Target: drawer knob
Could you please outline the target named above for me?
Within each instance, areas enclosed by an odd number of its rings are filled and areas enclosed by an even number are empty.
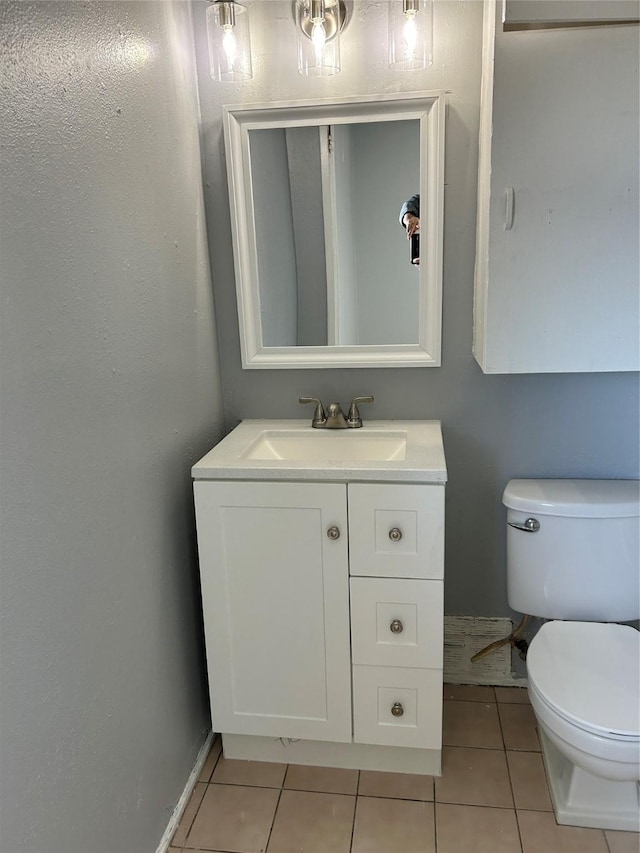
[[[336,526],[330,526],[327,530],[327,535],[330,540],[336,540],[340,538],[340,529]]]
[[[394,634],[399,634],[403,632],[403,623],[398,619],[394,619],[390,624],[390,631]]]
[[[403,716],[404,712],[403,705],[399,702],[395,702],[391,708],[391,712],[394,717],[399,717]]]
[[[394,542],[399,542],[402,538],[402,532],[399,528],[395,527],[389,531],[389,539]]]

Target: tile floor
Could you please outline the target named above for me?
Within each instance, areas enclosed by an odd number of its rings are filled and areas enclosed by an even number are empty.
[[[443,775],[439,778],[387,773],[228,760],[220,755],[220,740],[216,740],[173,839],[170,851],[230,853],[448,853],[640,853],[639,834],[559,826],[554,819],[532,710],[524,688],[444,686]]]

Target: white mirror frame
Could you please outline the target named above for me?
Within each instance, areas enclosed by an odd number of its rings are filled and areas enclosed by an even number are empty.
[[[442,269],[443,233],[445,90],[421,94],[357,97],[337,100],[303,101],[223,106],[223,113],[242,363],[244,369],[441,366]],[[261,317],[249,140],[249,130],[313,125],[376,122],[418,119],[420,126],[420,180],[422,245],[428,246],[426,261],[419,268],[419,340],[417,344],[385,345],[264,347],[262,337]]]

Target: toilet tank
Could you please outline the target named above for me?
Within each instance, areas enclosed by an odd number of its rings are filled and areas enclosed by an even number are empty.
[[[545,618],[587,621],[628,621],[640,618],[640,480],[544,480],[522,479],[509,481],[504,491],[503,502],[507,508],[507,589],[509,605],[518,612]]]

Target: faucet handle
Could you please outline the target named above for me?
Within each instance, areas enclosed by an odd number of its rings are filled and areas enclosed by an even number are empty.
[[[347,425],[351,428],[360,428],[363,424],[357,405],[359,403],[374,403],[374,397],[370,395],[371,396],[359,396],[352,399],[347,418]]]
[[[315,397],[301,397],[299,399],[299,404],[315,403],[316,405],[312,421],[312,427],[317,428],[323,427],[326,422],[326,414],[322,403],[320,399]]]

